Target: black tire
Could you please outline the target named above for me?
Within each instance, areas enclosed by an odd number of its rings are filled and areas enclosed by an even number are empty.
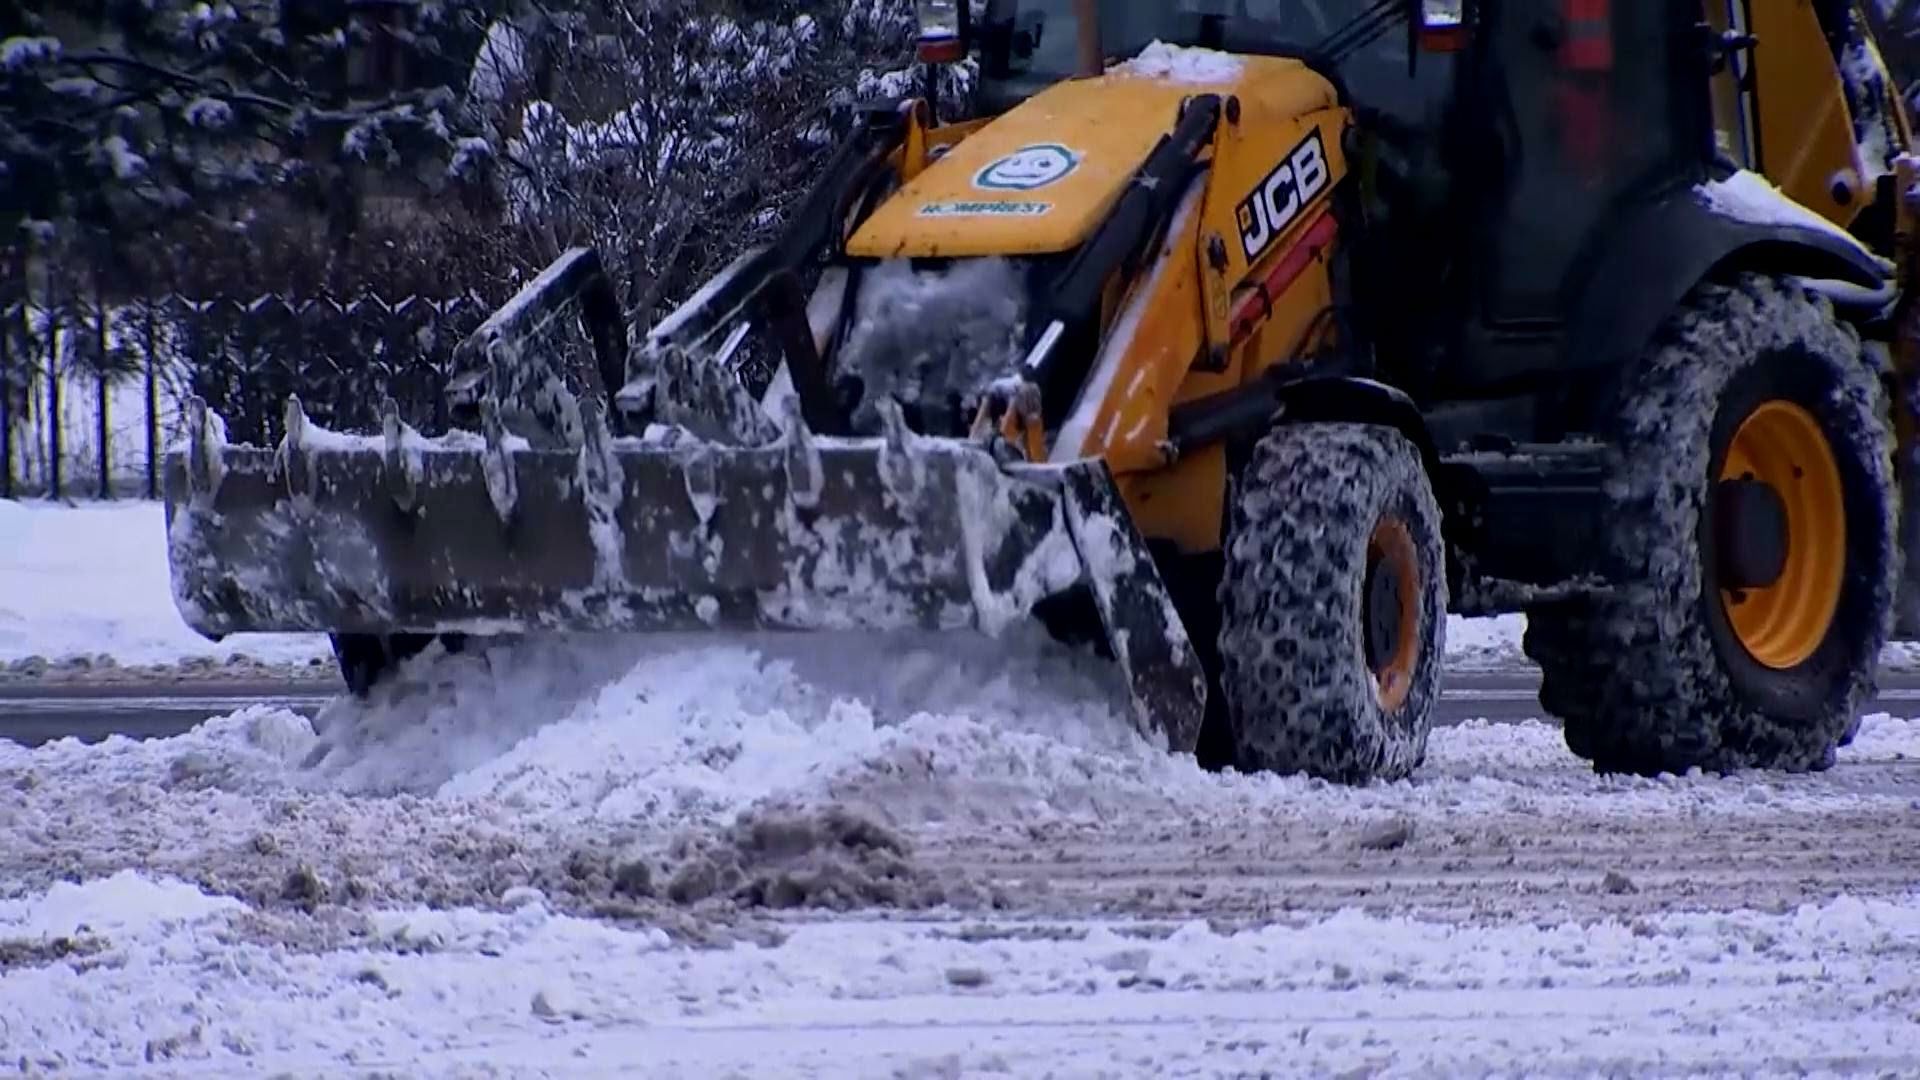
[[[332,634],[330,640],[342,678],[353,696],[365,699],[393,670],[423,652],[436,638],[430,634],[373,635],[369,634]],[[465,645],[462,635],[444,635],[444,644],[448,652],[457,652]]]
[[[1567,746],[1602,771],[1648,774],[1757,768],[1802,771],[1828,768],[1857,726],[1859,708],[1874,692],[1878,655],[1889,634],[1899,563],[1895,534],[1892,442],[1880,376],[1852,329],[1834,319],[1827,302],[1783,281],[1747,275],[1730,284],[1698,288],[1623,380],[1605,432],[1614,449],[1604,570],[1622,585],[1614,594],[1530,609],[1524,649],[1543,668],[1542,705],[1563,720]],[[1846,531],[1838,608],[1817,647],[1794,666],[1764,666],[1733,631],[1721,595],[1710,494],[1733,431],[1758,405],[1773,399],[1797,405],[1815,418],[1839,470]]]
[[[1391,428],[1354,424],[1315,423],[1278,427],[1259,443],[1232,486],[1220,598],[1220,689],[1237,766],[1246,771],[1297,772],[1344,784],[1405,778],[1423,763],[1441,676],[1448,599],[1440,514],[1421,456],[1411,442]],[[1370,589],[1389,586],[1378,566],[1398,565],[1403,587],[1397,599]],[[1375,667],[1400,670],[1399,687],[1381,688]],[[1393,626],[1374,626],[1370,642],[1369,612],[1390,616]],[[1381,538],[1402,558],[1380,560]],[[1398,664],[1382,654],[1389,642]]]

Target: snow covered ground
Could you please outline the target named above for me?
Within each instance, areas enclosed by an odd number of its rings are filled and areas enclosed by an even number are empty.
[[[96,676],[139,677],[158,669],[209,671],[217,666],[237,675],[267,668],[277,675],[310,674],[331,677],[332,656],[324,637],[316,635],[250,635],[215,644],[186,627],[173,603],[168,575],[164,508],[155,502],[139,501],[56,503],[0,501],[0,670],[24,674],[53,669]]]
[[[0,909],[0,925],[73,927],[77,908],[101,930],[79,956],[5,977],[11,1026],[29,1068],[100,1070],[125,1077],[189,1072],[390,1075],[902,1076],[1471,1075],[1900,1075],[1913,1068],[1920,907],[1847,899],[1781,913],[1665,914],[1587,925],[1459,927],[1349,912],[1221,934],[1199,920],[1152,928],[1096,922],[979,925],[861,920],[800,924],[778,943],[709,950],[674,947],[663,933],[559,915],[531,893],[507,913],[450,913],[417,908],[375,913],[353,949],[313,951],[281,944],[274,922],[249,909],[129,874]]]
[[[700,639],[502,642],[458,657],[433,653],[369,702],[337,701],[315,719],[255,706],[168,740],[0,749],[0,1059],[51,1072],[111,1075],[656,1075],[660,1076],[1910,1074],[1920,1061],[1920,721],[1870,716],[1834,770],[1811,776],[1600,778],[1569,755],[1551,724],[1473,724],[1440,730],[1416,780],[1352,790],[1294,778],[1208,774],[1133,732],[1111,671],[1035,639],[996,644],[831,635],[719,647]]]

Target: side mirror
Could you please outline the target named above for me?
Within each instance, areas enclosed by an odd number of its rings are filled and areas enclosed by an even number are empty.
[[[1417,20],[1415,30],[1419,51],[1438,53],[1450,53],[1464,50],[1471,37],[1468,13],[1468,0],[1413,0]]]
[[[970,47],[970,0],[915,0],[919,27],[916,52],[919,61],[926,64],[947,64],[964,60]]]

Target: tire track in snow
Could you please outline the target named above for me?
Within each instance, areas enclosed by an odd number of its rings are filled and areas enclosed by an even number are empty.
[[[1234,924],[1257,922],[1286,912],[1331,912],[1346,908],[1440,920],[1479,922],[1542,918],[1628,918],[1653,910],[1779,910],[1843,896],[1901,896],[1920,886],[1920,812],[1903,821],[1871,811],[1828,814],[1793,813],[1733,822],[1673,820],[1626,826],[1612,820],[1542,820],[1530,816],[1484,819],[1467,826],[1418,821],[1405,845],[1393,851],[1361,850],[1355,830],[1241,822],[1170,830],[1142,839],[1136,829],[1036,829],[1029,833],[974,834],[922,844],[921,858],[932,867],[963,868],[998,886],[1017,909],[1055,918],[1086,914],[1218,919]],[[1903,784],[1920,788],[1920,775],[1909,772]]]

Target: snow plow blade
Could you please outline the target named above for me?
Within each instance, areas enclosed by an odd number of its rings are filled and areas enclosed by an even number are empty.
[[[582,449],[537,449],[500,432],[423,438],[389,415],[384,439],[320,432],[290,407],[287,436],[277,448],[227,444],[201,402],[189,403],[191,434],[165,461],[168,546],[176,603],[188,624],[208,637],[260,631],[390,634],[728,630],[973,630],[993,634],[1044,598],[1081,585],[1089,588],[1131,689],[1139,725],[1186,752],[1196,745],[1207,693],[1201,667],[1144,543],[1125,514],[1104,462],[1003,467],[975,443],[895,433],[886,438],[833,439],[808,436],[800,424],[765,446],[738,447],[673,436],[612,440],[594,414]]]

